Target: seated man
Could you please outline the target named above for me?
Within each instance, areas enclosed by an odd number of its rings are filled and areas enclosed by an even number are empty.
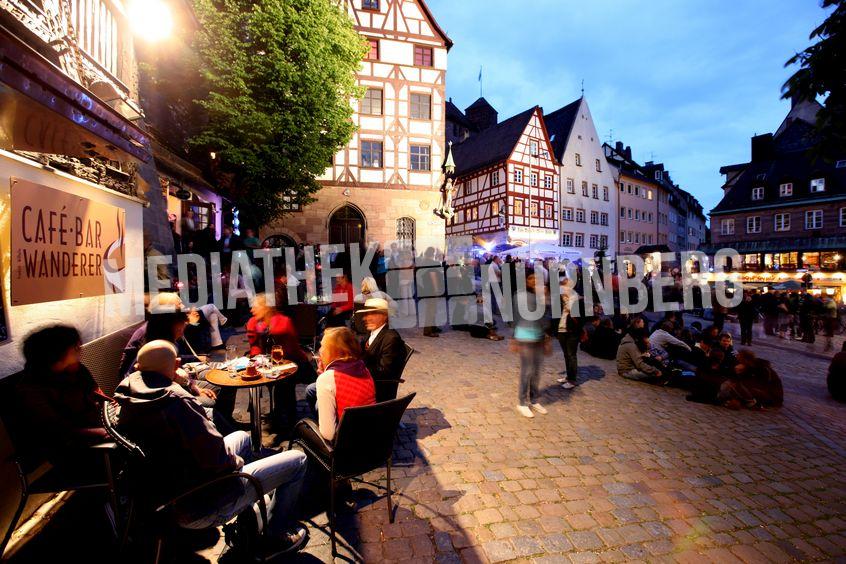
[[[363,317],[365,327],[369,333],[367,338],[362,344],[364,362],[372,377],[377,384],[377,401],[384,401],[396,398],[397,385],[388,384],[379,386],[383,382],[397,382],[401,377],[407,351],[403,340],[399,333],[388,327],[389,315],[389,303],[383,299],[368,299],[363,308],[357,313]]]
[[[322,339],[319,354],[318,368],[321,372],[314,385],[318,423],[317,427],[312,420],[302,420],[298,425],[298,430],[307,432],[304,436],[309,438],[309,432],[317,431],[324,441],[334,440],[336,430],[346,408],[376,404],[375,383],[362,358],[361,349],[352,330],[345,328],[331,328],[326,330]],[[303,424],[310,429],[303,429]]]
[[[618,374],[625,378],[651,383],[666,384],[667,380],[659,369],[648,362],[649,339],[645,332],[633,330],[627,333],[622,340],[618,349],[616,360]]]
[[[609,318],[603,318],[594,331],[590,341],[590,345],[587,351],[594,357],[611,360],[615,359],[620,339],[613,327],[613,321]]]
[[[37,450],[55,465],[70,465],[77,467],[79,448],[105,441],[109,438],[99,420],[99,403],[105,399],[87,368],[80,363],[80,335],[74,327],[55,325],[37,331],[27,336],[24,342],[23,351],[26,363],[24,373],[15,390],[17,414],[13,431],[22,444]],[[82,463],[102,466],[102,458]]]
[[[259,480],[268,496],[269,528],[265,537],[268,544],[260,549],[267,558],[299,550],[304,544],[306,532],[302,526],[293,527],[291,520],[306,472],[306,456],[300,452],[289,451],[254,460],[249,435],[242,430],[222,437],[195,398],[174,382],[178,365],[176,347],[168,341],[158,340],[146,344],[139,350],[137,358],[138,370],[122,381],[114,396],[121,406],[119,425],[130,438],[138,442],[145,454],[147,483],[141,485],[150,495],[154,503],[162,503],[215,477],[238,471],[253,475]],[[221,517],[230,519],[242,513],[257,501],[256,492],[240,480],[233,479],[231,483],[224,481],[219,488],[205,492],[203,499],[192,500],[190,507],[182,508],[179,515],[180,524],[187,528],[204,528],[212,525]]]
[[[650,344],[654,347],[661,348],[669,353],[671,357],[675,357],[682,353],[688,353],[692,350],[685,342],[675,337],[672,333],[674,329],[672,321],[665,321],[649,336]]]

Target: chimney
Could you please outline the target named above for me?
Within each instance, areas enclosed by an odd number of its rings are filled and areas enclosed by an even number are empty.
[[[630,146],[626,146],[624,151],[625,157],[626,155],[627,160],[631,161],[632,159],[632,151]]]
[[[622,142],[621,141],[617,141],[615,145],[615,149],[617,153],[622,154],[623,154],[624,150],[624,146]]]
[[[757,162],[771,160],[773,156],[774,151],[773,134],[769,133],[768,134],[760,135],[752,137],[751,142],[751,158],[752,162]]]
[[[468,120],[475,125],[480,132],[492,127],[498,123],[498,113],[484,98],[480,98],[464,111]]]

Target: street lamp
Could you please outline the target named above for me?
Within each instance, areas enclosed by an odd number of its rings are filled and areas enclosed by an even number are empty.
[[[170,36],[173,28],[173,21],[171,11],[163,0],[131,0],[128,10],[129,21],[134,33],[145,40],[153,43],[161,41]]]

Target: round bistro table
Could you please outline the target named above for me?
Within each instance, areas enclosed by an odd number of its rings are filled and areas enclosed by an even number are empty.
[[[258,453],[261,449],[262,443],[260,389],[265,386],[269,388],[278,383],[286,380],[297,372],[298,368],[294,366],[281,371],[278,378],[268,378],[261,376],[257,378],[244,379],[245,371],[239,371],[233,376],[228,370],[212,369],[204,377],[209,383],[226,388],[245,389],[249,391],[252,408],[250,416],[252,447],[254,452]]]

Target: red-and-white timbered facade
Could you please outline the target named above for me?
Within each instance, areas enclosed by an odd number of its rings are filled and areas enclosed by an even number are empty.
[[[559,178],[557,165],[543,120],[542,109],[536,108],[509,155],[500,161],[460,175],[456,180],[457,191],[453,204],[455,215],[447,224],[447,238],[466,240],[469,235],[478,243],[488,247],[508,243],[558,242],[559,224]]]
[[[357,242],[337,240],[351,235],[349,231],[340,231],[332,227],[333,216],[341,210],[345,218],[360,216],[361,231],[352,233],[352,239],[359,235],[366,242],[389,242],[408,237],[417,248],[434,245],[442,249],[444,242],[444,223],[433,212],[439,205],[441,194],[436,186],[445,156],[445,120],[447,55],[452,43],[438,26],[424,0],[345,0],[344,4],[357,30],[371,46],[357,74],[358,84],[366,88],[365,98],[354,102],[353,121],[358,128],[349,144],[337,153],[330,168],[319,179],[324,188],[316,194],[317,201],[305,208],[288,215],[265,233],[286,235],[298,241],[321,242]]]

